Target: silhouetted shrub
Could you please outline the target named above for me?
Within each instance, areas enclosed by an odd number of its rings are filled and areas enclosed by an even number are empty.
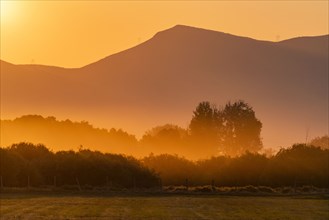
[[[179,185],[184,184],[185,179],[188,178],[190,186],[208,185],[213,183],[217,186],[247,186],[245,185],[276,187],[293,186],[299,187],[305,185],[312,185],[318,187],[329,187],[329,150],[301,144],[298,144],[286,149],[281,149],[275,156],[268,158],[263,155],[247,152],[239,157],[233,158],[221,156],[195,162],[189,161],[184,158],[173,155],[160,155],[156,156],[152,155],[143,159],[144,164],[158,173],[161,178],[164,185]],[[271,192],[271,189],[262,188],[262,192]]]
[[[35,145],[27,143],[15,144],[8,148],[1,149],[1,158],[0,176],[2,176],[4,186],[12,186],[27,187],[28,183],[32,186],[52,185],[68,187],[77,185],[84,186],[103,186],[109,184],[122,187],[129,188],[137,187],[138,188],[158,186],[160,181],[156,174],[134,158],[121,155],[109,154],[104,154],[97,151],[83,150],[82,149],[77,152],[71,151],[62,151],[55,153],[52,152],[42,145]]]

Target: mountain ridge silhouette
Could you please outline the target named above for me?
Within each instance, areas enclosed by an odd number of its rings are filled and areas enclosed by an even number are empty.
[[[110,57],[114,55],[122,53],[135,48],[163,34],[169,32],[184,31],[199,31],[206,32],[219,35],[225,35],[230,37],[243,39],[254,40],[254,41],[270,43],[285,44],[289,42],[296,41],[300,41],[306,39],[317,39],[321,38],[322,41],[326,41],[328,43],[329,34],[323,35],[307,36],[303,36],[295,37],[279,41],[260,40],[253,38],[244,36],[240,36],[232,34],[214,30],[211,30],[203,28],[190,26],[186,25],[179,24],[172,27],[158,32],[151,38],[137,45],[132,47],[110,55],[93,62],[80,67],[73,68],[69,68],[58,66],[49,65],[43,64],[14,64],[1,59],[0,58],[1,65],[3,62],[3,65],[10,64],[14,65],[31,66],[39,66],[54,67],[68,69],[80,69],[98,62],[102,60]],[[321,49],[325,50],[326,48],[321,47]]]

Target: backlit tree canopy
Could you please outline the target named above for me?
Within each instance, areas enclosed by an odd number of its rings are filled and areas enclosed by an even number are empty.
[[[253,110],[248,104],[243,101],[238,101],[233,103],[228,102],[223,109],[219,109],[215,106],[211,106],[209,102],[201,102],[195,110],[189,127],[192,140],[200,146],[201,142],[203,146],[203,151],[209,151],[209,154],[217,154],[219,153],[232,156],[242,155],[245,151],[256,152],[262,148],[262,143],[260,135],[262,126],[262,123],[257,119]]]
[[[231,103],[232,102],[227,103],[224,109],[221,113],[223,120],[223,127],[222,131],[220,135],[220,150],[224,153],[230,155],[240,155],[246,151],[255,152],[259,151],[262,147],[262,142],[260,136],[262,125],[262,123],[256,118],[255,113],[251,107],[246,103],[242,101],[237,101],[239,102]]]

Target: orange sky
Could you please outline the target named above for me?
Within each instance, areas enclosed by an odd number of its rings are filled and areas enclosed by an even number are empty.
[[[160,1],[154,2],[106,1],[18,1],[1,0],[1,59],[14,63],[32,63],[70,67],[79,67],[96,61],[104,57],[136,45],[150,38],[158,31],[169,28],[177,24],[182,24],[216,30],[254,38],[275,41],[299,36],[328,34],[328,1],[243,1]]]

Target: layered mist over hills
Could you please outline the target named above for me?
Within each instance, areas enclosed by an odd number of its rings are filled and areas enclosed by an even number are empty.
[[[194,107],[201,101],[208,101],[219,104],[240,99],[244,100],[253,106],[257,116],[263,124],[262,134],[264,147],[289,146],[293,143],[328,133],[328,36],[301,37],[278,42],[261,41],[203,29],[179,25],[170,29],[159,32],[151,39],[135,47],[110,56],[80,68],[70,69],[40,65],[15,65],[1,60],[1,119],[11,119],[28,114],[53,115],[60,119],[87,120],[98,127],[121,128],[140,137],[147,130],[158,125],[172,123],[187,128]]]

